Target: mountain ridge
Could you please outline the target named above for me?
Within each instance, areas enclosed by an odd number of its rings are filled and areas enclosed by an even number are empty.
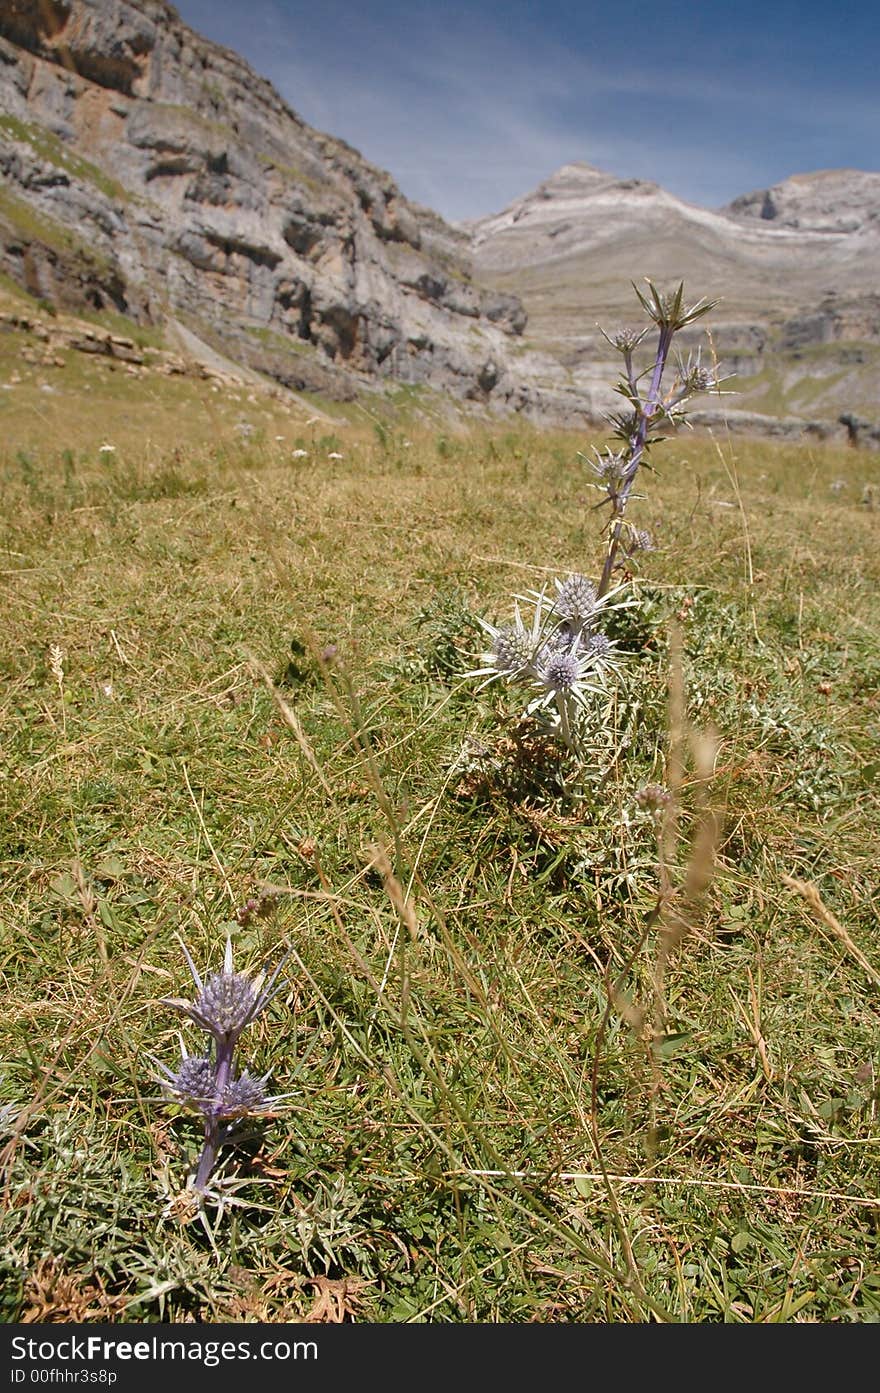
[[[647,278],[666,285],[684,279],[691,296],[720,301],[710,320],[714,346],[726,369],[736,372],[737,403],[746,410],[796,416],[819,407],[821,416],[877,415],[880,367],[880,231],[880,174],[864,171],[824,171],[795,175],[779,184],[741,196],[717,211],[685,202],[652,181],[621,178],[584,163],[568,163],[498,213],[468,222],[477,276],[499,289],[516,290],[528,312],[528,341],[566,366],[576,387],[602,400],[602,382],[616,378],[616,366],[598,329],[632,319],[636,305],[630,286]]]
[[[404,196],[392,178],[340,138],[315,130],[237,54],[194,33],[164,0],[6,0],[0,23],[0,269],[36,298],[61,307],[118,311],[142,324],[181,324],[208,347],[285,386],[343,399],[393,386],[433,387],[487,408],[570,425],[592,420],[607,407],[617,369],[596,326],[635,315],[630,281],[685,282],[692,297],[721,298],[711,328],[725,367],[737,372],[741,407],[770,416],[877,414],[880,359],[880,296],[865,287],[880,282],[880,173],[835,170],[800,174],[711,210],[679,199],[651,180],[621,178],[584,162],[570,162],[498,213],[455,226]]]

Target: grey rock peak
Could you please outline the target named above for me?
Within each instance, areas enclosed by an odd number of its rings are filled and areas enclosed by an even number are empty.
[[[773,226],[823,233],[848,234],[871,230],[880,232],[880,174],[842,168],[795,175],[776,185],[738,197],[720,211],[732,218],[745,221],[758,219]]]
[[[880,174],[845,169],[794,176],[774,187],[743,196],[724,209],[710,210],[685,202],[651,181],[619,178],[586,164],[568,164],[501,212],[469,223],[477,274],[487,282],[521,297],[529,315],[528,341],[566,366],[575,387],[602,401],[600,383],[615,380],[617,372],[598,329],[634,323],[637,313],[630,283],[650,278],[665,287],[684,279],[689,296],[721,300],[709,326],[726,371],[736,373],[734,405],[794,416],[803,402],[830,415],[855,410],[874,416],[880,407]]]

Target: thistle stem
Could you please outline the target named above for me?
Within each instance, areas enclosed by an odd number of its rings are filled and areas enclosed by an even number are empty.
[[[645,400],[636,397],[637,424],[629,444],[629,459],[623,483],[614,501],[614,519],[604,565],[596,597],[600,599],[608,592],[617,562],[617,557],[624,524],[624,514],[644,452],[651,421],[659,403],[661,384],[675,330],[673,324],[665,324],[661,327],[650,385]]]
[[[572,733],[568,702],[564,695],[560,695],[557,699],[556,704],[560,720],[560,729],[563,741],[572,753],[577,753]]]
[[[220,1143],[220,1123],[216,1117],[210,1116],[205,1119],[205,1138],[194,1183],[194,1189],[199,1192],[204,1192],[217,1159]]]
[[[215,1077],[215,1095],[218,1101],[214,1111],[206,1115],[204,1127],[204,1144],[200,1157],[194,1184],[195,1191],[204,1192],[217,1159],[221,1142],[221,1122],[216,1110],[229,1082],[232,1072],[235,1043],[227,1037],[217,1044],[217,1053]]]

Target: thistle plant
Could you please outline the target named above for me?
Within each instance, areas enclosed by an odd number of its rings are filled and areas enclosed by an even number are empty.
[[[204,1142],[192,1188],[201,1195],[205,1192],[222,1144],[230,1139],[242,1117],[268,1113],[281,1099],[268,1095],[268,1075],[256,1076],[238,1068],[236,1052],[242,1031],[258,1017],[281,988],[278,978],[283,962],[278,965],[267,982],[263,971],[253,978],[234,971],[231,940],[227,939],[223,968],[202,980],[185,945],[181,945],[199,995],[192,1002],[176,998],[165,998],[162,1003],[173,1007],[210,1037],[206,1054],[189,1054],[181,1039],[182,1058],[176,1072],[159,1063],[162,1085],[173,1100],[198,1114],[203,1118]]]
[[[650,533],[631,524],[626,514],[640,467],[650,467],[650,450],[664,438],[663,428],[676,428],[686,420],[685,405],[692,396],[718,387],[721,380],[715,368],[704,367],[700,351],[676,358],[673,384],[664,392],[663,385],[676,334],[705,315],[716,302],[701,301],[686,307],[683,283],[671,294],[662,294],[649,280],[647,294],[633,286],[650,323],[640,331],[624,330],[604,337],[623,358],[623,371],[615,389],[625,400],[625,408],[606,417],[618,445],[592,450],[591,469],[597,477],[592,483],[603,495],[597,507],[607,506],[610,511],[602,532],[607,536],[604,562],[597,582],[577,572],[554,582],[555,596],[543,590],[514,598],[514,623],[501,627],[479,620],[492,643],[478,667],[465,675],[524,688],[528,697],[523,715],[543,713],[566,747],[579,758],[586,753],[591,723],[596,726],[599,703],[611,704],[613,682],[626,658],[603,629],[608,612],[637,602],[625,595],[627,580],[615,585],[616,572],[633,565],[636,554],[654,550]],[[652,365],[640,371],[635,366],[635,353],[654,325],[659,332]],[[533,606],[529,622],[524,621],[520,600]]]
[[[594,584],[584,575],[572,574],[555,582],[555,597],[542,590],[514,598],[514,624],[500,627],[481,619],[479,623],[491,640],[491,647],[481,655],[481,666],[465,675],[484,678],[483,687],[496,680],[524,687],[528,699],[524,714],[544,713],[556,733],[573,753],[581,751],[584,719],[592,698],[607,695],[608,679],[621,660],[617,648],[600,627],[604,614],[627,602],[616,600],[619,590],[608,591],[601,599]],[[519,601],[532,605],[531,623],[525,624]]]
[[[606,527],[609,540],[597,593],[601,598],[609,590],[615,571],[638,552],[653,549],[649,534],[630,525],[625,516],[640,466],[650,467],[650,450],[664,439],[663,428],[678,428],[686,419],[685,404],[695,395],[718,388],[721,380],[714,365],[708,369],[702,362],[700,349],[676,360],[675,375],[671,387],[664,393],[663,381],[670,359],[675,335],[713,309],[717,302],[701,300],[686,308],[683,282],[673,293],[663,294],[648,280],[648,294],[632,286],[650,322],[641,332],[625,330],[603,337],[623,358],[623,372],[615,389],[627,404],[622,410],[606,417],[620,448],[593,449],[592,467],[604,496],[599,505],[607,504],[611,511]],[[659,332],[653,363],[645,371],[637,372],[633,354],[649,333],[653,324]]]

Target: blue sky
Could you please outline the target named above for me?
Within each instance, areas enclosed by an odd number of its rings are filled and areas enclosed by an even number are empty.
[[[880,169],[880,4],[875,0],[762,0],[638,3],[634,0],[349,0],[174,0],[182,18],[199,32],[240,52],[311,125],[344,139],[393,175],[405,194],[455,220],[497,211],[569,161],[581,160],[625,177],[652,178],[682,198],[710,207],[798,172],[840,167]]]

